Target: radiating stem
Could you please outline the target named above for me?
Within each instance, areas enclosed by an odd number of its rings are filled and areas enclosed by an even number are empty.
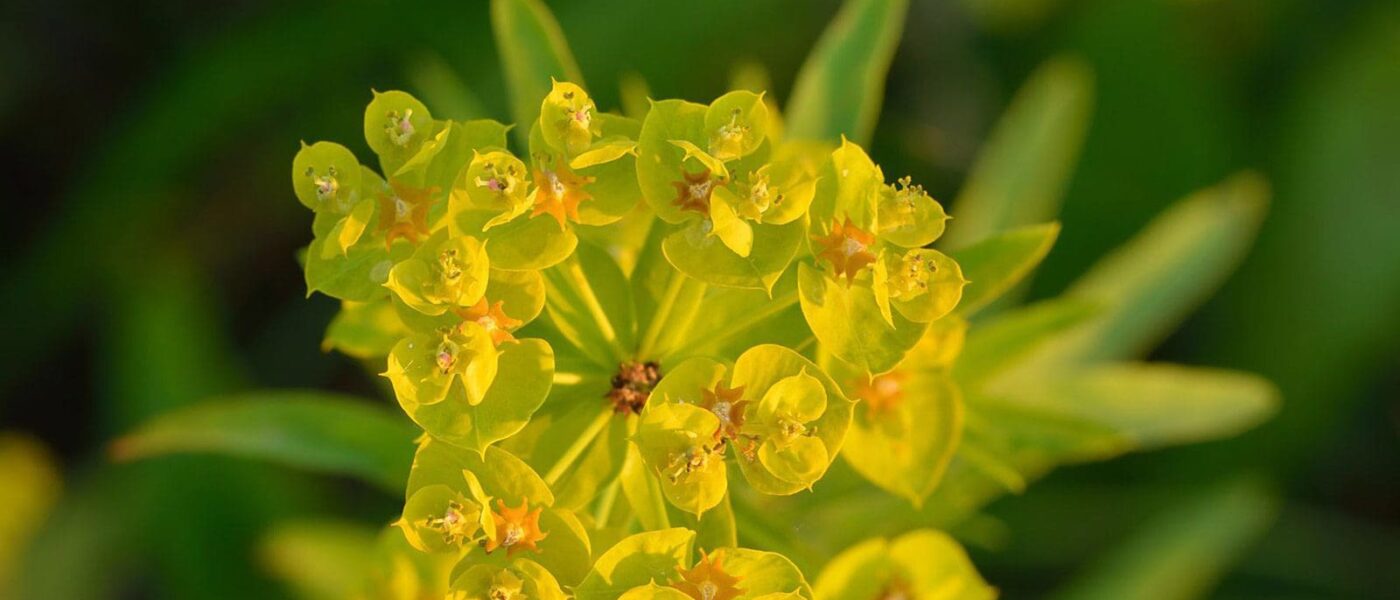
[[[595,522],[600,527],[606,526],[616,499],[620,487],[621,477],[619,476],[613,478],[609,484],[603,491],[600,496],[595,514]]]
[[[564,453],[549,470],[544,478],[547,484],[554,486],[563,475],[578,459],[588,447],[607,426],[615,414],[609,409],[602,411],[579,437]]]
[[[797,292],[792,292],[776,297],[759,309],[749,314],[744,318],[733,321],[729,325],[718,331],[706,333],[704,341],[686,348],[687,356],[699,355],[716,347],[725,342],[730,338],[755,326],[796,304],[799,299]],[[662,361],[673,357],[668,354]]]
[[[579,265],[577,257],[573,257],[565,266],[564,271],[573,283],[576,290],[595,320],[600,332],[612,348],[616,359],[620,361],[626,358],[628,352],[621,345],[616,332],[609,318],[603,309],[590,283]]]
[[[660,335],[668,320],[676,300],[679,296],[685,283],[686,276],[678,272],[673,272],[659,305],[653,315],[638,351],[638,357],[645,358],[650,356]]]

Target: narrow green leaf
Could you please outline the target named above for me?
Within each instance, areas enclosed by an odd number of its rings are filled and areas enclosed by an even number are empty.
[[[168,412],[151,420],[111,444],[112,456],[124,461],[171,454],[197,452],[216,453],[268,460],[308,469],[358,477],[397,494],[402,490],[412,459],[416,429],[398,416],[355,398],[309,391],[264,391],[235,395]]]
[[[649,471],[636,447],[630,444],[621,474],[621,482],[622,490],[636,516],[645,530],[654,530],[670,528],[670,524],[666,509],[666,502],[656,478]]]
[[[1149,598],[1168,600],[1206,597],[1226,572],[1268,529],[1279,510],[1276,496],[1255,482],[1245,480],[1228,482],[1160,514],[1144,525],[1136,535],[1107,554],[1054,597],[1066,600]]]
[[[363,575],[371,565],[374,558],[377,532],[361,524],[350,522],[326,521],[295,521],[276,525],[259,543],[258,554],[262,566],[275,577],[287,583],[302,598],[309,600],[328,600],[352,597],[363,591]]]
[[[527,147],[530,127],[538,117],[541,103],[551,88],[551,78],[584,86],[581,73],[556,20],[546,5],[539,0],[493,0],[491,4],[492,25],[510,97],[517,141],[521,147]]]
[[[636,312],[627,279],[613,257],[591,244],[583,243],[578,245],[575,253],[561,263],[544,271],[546,310],[550,323],[576,347],[600,366],[608,368],[629,357],[636,344]]]
[[[1279,392],[1269,381],[1256,376],[1239,372],[1151,363],[1122,363],[1093,367],[1055,383],[1007,392],[1008,398],[1018,402],[1054,409],[1105,425],[1144,448],[1199,442],[1229,436],[1254,426],[1277,410]]]
[[[904,26],[907,0],[848,0],[826,30],[799,72],[788,109],[787,134],[790,138],[836,141],[843,135],[863,145],[869,141],[880,111],[886,76]]]
[[[986,143],[953,207],[956,217],[945,240],[949,248],[961,248],[1013,227],[1054,219],[1059,212],[1060,202],[1074,168],[1088,127],[1093,95],[1093,76],[1087,65],[1075,59],[1060,57],[1052,59],[1040,67],[1018,93]]]
[[[960,383],[972,387],[978,386],[1002,370],[1008,368],[1037,348],[1075,326],[1084,323],[1098,312],[1096,307],[1090,302],[1070,298],[1048,300],[1008,311],[986,325],[974,328],[970,332],[955,365],[955,376]]]
[[[727,493],[725,498],[715,507],[697,519],[690,515],[685,515],[687,527],[697,532],[695,543],[696,549],[710,552],[720,548],[732,548],[737,546],[737,527],[730,497]],[[726,566],[732,568],[732,562],[728,562]]]
[[[969,316],[996,299],[1022,281],[1036,268],[1049,252],[1060,232],[1060,223],[1051,223],[1029,226],[999,233],[969,246],[950,253],[962,268],[964,276],[968,281],[956,310],[958,314]]]
[[[408,79],[412,87],[433,110],[438,117],[460,121],[486,118],[489,114],[478,98],[458,73],[439,54],[427,53],[417,57],[409,63],[406,69]]]
[[[1088,326],[1046,348],[1045,364],[1037,367],[1131,358],[1151,348],[1231,273],[1252,243],[1265,211],[1269,190],[1263,178],[1247,172],[1196,193],[1170,207],[1130,241],[1100,261],[1068,290],[1067,295],[1097,303],[1103,310]]]

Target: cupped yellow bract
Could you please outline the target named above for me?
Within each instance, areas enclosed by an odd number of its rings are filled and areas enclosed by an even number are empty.
[[[782,346],[766,345],[753,348],[741,355],[732,367],[710,359],[694,358],[679,364],[659,381],[644,412],[635,441],[647,466],[662,477],[661,489],[675,507],[700,516],[723,501],[728,485],[724,464],[732,456],[751,486],[766,494],[788,495],[810,487],[824,474],[840,447],[851,418],[851,406],[837,385],[807,359]]]

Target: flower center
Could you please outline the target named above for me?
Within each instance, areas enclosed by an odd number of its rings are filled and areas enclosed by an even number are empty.
[[[435,357],[436,363],[442,374],[447,374],[456,363],[457,354],[459,349],[456,344],[450,341],[444,341]]]
[[[392,143],[402,147],[407,146],[415,133],[415,129],[411,121],[412,109],[406,109],[401,116],[396,110],[388,114],[389,125],[386,127],[386,131]]]
[[[661,376],[658,363],[652,362],[640,363],[636,362],[627,362],[619,365],[618,371],[611,380],[611,388],[605,396],[613,403],[615,413],[623,414],[639,414]]]
[[[508,548],[520,542],[523,538],[525,534],[523,527],[515,523],[511,523],[506,528],[505,535],[500,545]]]

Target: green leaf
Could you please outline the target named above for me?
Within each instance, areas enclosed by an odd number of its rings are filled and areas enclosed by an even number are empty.
[[[628,454],[621,472],[621,484],[624,495],[643,528],[647,530],[665,529],[670,527],[669,519],[666,510],[666,503],[658,481],[645,464],[635,445],[629,445]]]
[[[595,437],[583,454],[562,479],[554,487],[558,505],[569,509],[582,511],[587,503],[597,497],[620,473],[624,465],[628,450],[628,420],[623,418],[608,418],[606,428]]]
[[[1278,409],[1278,390],[1265,379],[1241,372],[1150,363],[1111,363],[1086,369],[1057,382],[1005,392],[1006,398],[1018,403],[1057,410],[1113,429],[1143,448],[1192,443],[1232,436],[1261,422]]]
[[[998,315],[986,324],[971,329],[961,354],[956,360],[954,373],[960,383],[971,388],[978,387],[1002,371],[1013,366],[1040,347],[1075,327],[1085,323],[1099,312],[1092,303],[1072,298],[1059,298],[1045,301],[1014,309]]]
[[[354,596],[362,592],[365,585],[364,574],[375,558],[375,544],[377,532],[361,524],[350,522],[309,520],[288,522],[277,525],[262,538],[257,547],[259,562],[275,577],[289,584],[303,598],[310,600],[335,600]]]
[[[685,515],[685,527],[696,531],[695,548],[704,551],[710,551],[720,548],[731,548],[737,545],[737,530],[731,500],[727,495],[718,505],[698,518],[691,515]],[[730,555],[726,554],[725,569],[730,575],[736,574],[728,559]],[[746,590],[751,595],[753,590]]]
[[[958,262],[968,282],[956,311],[963,316],[970,316],[1008,291],[1022,281],[1036,268],[1049,252],[1060,232],[1058,222],[1023,227],[998,233],[971,245],[952,252],[951,256]]]
[[[1280,507],[1276,495],[1252,481],[1235,480],[1206,491],[1153,517],[1131,538],[1116,547],[1052,597],[1064,600],[1080,600],[1146,597],[1183,600],[1206,597],[1234,564],[1244,557],[1274,521]]]
[[[561,30],[553,15],[541,0],[491,0],[491,22],[507,83],[516,129],[517,141],[523,146],[527,145],[530,127],[538,118],[541,102],[551,90],[552,79],[571,82],[583,86],[583,78]]]
[[[1129,358],[1142,353],[1155,344],[1234,269],[1252,242],[1263,215],[1268,194],[1267,184],[1257,175],[1243,174],[1201,191],[1176,204],[1155,219],[1144,231],[1095,265],[1068,290],[1065,295],[1097,303],[1103,310],[1092,322],[1074,334],[1046,347],[1035,368],[1052,368],[1059,365]]]
[[[685,528],[674,528],[637,534],[624,539],[599,556],[592,569],[575,590],[575,600],[613,600],[632,588],[646,585],[655,581],[667,581],[674,577],[677,566],[690,564],[691,548],[696,533]]]
[[[426,104],[432,105],[441,117],[457,120],[475,119],[485,117],[489,112],[457,71],[439,54],[427,52],[415,57],[409,61],[405,69],[405,74],[413,89],[419,90]]]
[[[588,533],[574,513],[568,510],[556,508],[550,508],[543,511],[540,520],[541,529],[548,533],[547,537],[538,543],[539,552],[529,555],[567,586],[577,585],[588,574],[592,560],[592,550]]]
[[[953,205],[956,219],[946,239],[949,248],[960,249],[1012,228],[1054,219],[1059,212],[1060,202],[1078,159],[1079,151],[1088,128],[1093,96],[1093,76],[1087,65],[1075,59],[1061,57],[1052,59],[1036,70],[1018,93],[981,151],[964,187]]]
[[[264,391],[231,396],[172,411],[151,420],[115,441],[110,449],[118,460],[132,460],[177,453],[208,452],[268,460],[308,469],[355,476],[397,493],[402,487],[409,466],[415,429],[400,418],[356,398],[313,392],[291,391]]]
[[[843,135],[863,144],[870,139],[880,111],[886,76],[904,26],[907,0],[848,0],[826,30],[798,73],[789,104],[786,135],[793,139],[815,139],[835,142]]]
[[[802,311],[813,333],[826,349],[838,357],[872,374],[885,372],[895,367],[903,358],[906,352],[918,342],[928,324],[911,322],[898,313],[893,314],[893,326],[886,321],[879,308],[871,288],[862,284],[847,286],[802,262],[799,266],[799,288]]]
[[[345,302],[328,327],[322,346],[322,351],[336,350],[352,357],[362,359],[379,358],[387,356],[395,343],[407,333],[392,304],[388,299],[367,303]]]
[[[573,256],[544,272],[546,292],[546,312],[554,328],[600,367],[610,369],[628,358],[635,345],[635,311],[627,279],[611,256],[590,244],[580,244]]]

